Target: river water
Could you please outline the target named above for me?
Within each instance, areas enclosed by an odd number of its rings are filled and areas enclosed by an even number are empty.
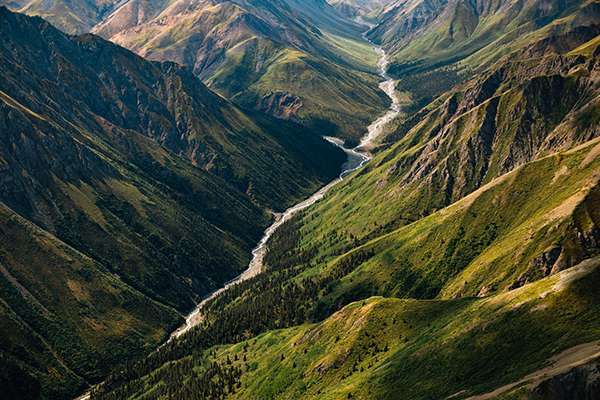
[[[234,285],[246,281],[262,272],[269,239],[273,236],[277,229],[299,212],[313,205],[322,199],[332,188],[343,180],[351,173],[363,167],[371,158],[368,149],[383,132],[384,127],[401,112],[400,100],[395,90],[396,82],[388,75],[389,57],[383,49],[371,43],[379,57],[378,65],[379,73],[383,80],[378,87],[385,92],[392,102],[387,112],[374,121],[367,129],[367,133],[362,139],[358,147],[352,148],[345,148],[342,139],[331,137],[324,138],[341,149],[347,154],[347,160],[342,166],[340,176],[322,188],[305,200],[291,207],[282,213],[276,214],[275,222],[267,228],[259,243],[252,253],[252,259],[247,269],[240,275],[221,288],[213,292],[198,304],[194,310],[187,316],[185,324],[171,334],[169,341],[179,337],[198,325],[203,320],[202,309],[208,302],[227,290]],[[75,400],[90,400],[90,393],[86,392]]]
[[[347,161],[343,164],[341,173],[339,177],[322,188],[305,200],[291,207],[282,213],[276,214],[275,222],[267,228],[261,240],[252,253],[253,257],[247,269],[240,275],[221,288],[212,293],[201,302],[197,306],[186,318],[186,323],[172,333],[170,340],[181,336],[197,325],[202,321],[202,309],[205,304],[233,286],[254,277],[263,271],[264,259],[267,252],[269,240],[277,230],[281,226],[299,212],[313,205],[319,201],[336,185],[353,172],[359,169],[371,159],[368,149],[383,132],[384,127],[401,112],[400,100],[395,90],[396,81],[388,75],[389,57],[383,49],[371,43],[379,56],[378,66],[379,74],[383,79],[379,86],[388,96],[392,102],[386,113],[374,121],[367,129],[367,133],[362,139],[359,146],[352,149],[344,147],[344,143],[341,139],[332,137],[324,137],[328,141],[341,148],[347,155]]]

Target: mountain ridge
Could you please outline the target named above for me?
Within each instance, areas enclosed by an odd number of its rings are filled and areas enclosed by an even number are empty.
[[[67,398],[90,384],[89,399],[245,398],[340,399],[451,398],[462,399],[559,400],[593,396],[598,385],[600,219],[600,3],[595,0],[476,0],[395,0],[384,4],[377,0],[276,0],[130,1],[109,9],[98,29],[142,54],[165,61],[149,61],[92,34],[66,36],[42,20],[0,10],[0,67],[0,288],[0,383],[16,398]],[[181,323],[181,314],[248,266],[249,254],[275,211],[297,201],[337,175],[343,154],[319,138],[326,133],[353,145],[379,107],[372,48],[362,37],[357,20],[375,25],[365,35],[384,47],[378,67],[385,71],[386,50],[391,53],[391,66],[401,110],[381,131],[364,166],[347,175],[316,202],[269,232],[262,272],[210,295],[196,315],[197,325],[167,343],[169,330]],[[197,76],[223,95],[213,93]]]
[[[336,176],[345,154],[315,134],[295,124],[245,112],[209,90],[188,71],[172,63],[153,63],[94,35],[67,36],[42,19],[15,14],[1,6],[0,83],[0,237],[1,358],[6,362],[0,380],[14,391],[15,397],[69,398],[81,392],[86,385],[101,380],[110,369],[125,360],[145,355],[169,337],[169,332],[182,322],[181,314],[194,307],[202,297],[246,269],[251,251],[272,219],[266,208],[283,208]],[[244,174],[254,179],[244,182]]]

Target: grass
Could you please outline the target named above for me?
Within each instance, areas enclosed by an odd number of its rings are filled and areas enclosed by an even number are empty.
[[[207,362],[231,363],[244,371],[238,388],[230,398],[345,399],[392,399],[400,394],[406,399],[442,398],[461,392],[460,398],[490,390],[519,378],[543,366],[551,356],[576,345],[593,341],[600,338],[597,293],[593,289],[600,279],[597,259],[580,267],[527,285],[518,290],[481,299],[470,298],[429,301],[374,297],[350,304],[320,323],[303,325],[288,329],[272,331],[243,342],[209,349],[203,355]],[[151,393],[153,383],[145,388]],[[177,361],[169,367],[177,367]]]
[[[597,144],[595,140],[577,152],[554,155],[530,164],[496,180],[456,203],[427,217],[372,240],[348,253],[312,267],[321,274],[327,274],[343,259],[360,250],[371,250],[377,255],[359,265],[334,285],[334,290],[323,301],[333,304],[343,298],[375,293],[408,297],[426,297],[437,296],[448,298],[458,295],[475,295],[483,289],[497,291],[505,290],[522,276],[540,273],[531,267],[533,259],[556,243],[565,243],[571,232],[573,222],[581,218],[586,222],[580,223],[586,232],[599,221],[591,222],[584,204],[592,204],[597,197],[593,171],[598,165],[598,159],[584,168],[578,167]],[[307,217],[311,224],[323,227],[332,224],[321,219]],[[311,247],[312,236],[305,236],[299,248]],[[553,195],[548,197],[550,187]]]
[[[543,142],[547,138],[564,135],[566,142],[577,143],[586,137],[588,131],[583,122],[581,126],[561,125],[565,121],[585,121],[588,117],[593,119],[593,112],[587,107],[575,106],[580,96],[588,96],[578,89],[579,81],[571,76],[542,76],[524,80],[523,84],[511,83],[511,90],[499,82],[497,91],[491,91],[475,106],[459,107],[463,98],[479,92],[487,78],[476,79],[466,88],[446,96],[429,108],[420,121],[398,138],[389,148],[379,152],[367,167],[345,183],[333,189],[325,199],[302,216],[299,225],[301,239],[293,252],[316,252],[310,263],[322,264],[324,258],[334,257],[392,231],[412,223],[456,201],[531,159],[550,153],[551,149],[527,150],[528,155],[523,154],[521,144],[531,134],[533,142]],[[512,65],[500,70],[507,74],[506,81],[510,82]],[[554,92],[562,93],[561,104],[554,104]],[[537,115],[539,119],[532,131],[530,115]],[[554,180],[553,175],[545,175],[549,182]],[[490,224],[495,221],[491,216],[485,224]],[[432,220],[421,220],[419,226],[423,225]],[[521,66],[516,61],[515,69],[521,71]],[[577,171],[564,165],[571,172]],[[554,110],[549,115],[545,110]],[[422,263],[416,259],[411,263]]]
[[[274,92],[288,93],[301,99],[302,107],[293,117],[325,135],[334,135],[355,140],[363,136],[370,121],[387,107],[387,97],[377,89],[376,54],[372,47],[362,38],[359,26],[340,18],[326,6],[288,0],[288,5],[274,14],[270,5],[258,1],[242,7],[226,3],[179,15],[177,24],[146,24],[134,33],[114,36],[115,41],[155,60],[171,60],[196,68],[195,72],[214,90],[248,108],[260,108]],[[290,29],[286,37],[282,36],[277,24],[272,24],[268,18],[276,20]],[[203,49],[197,42],[198,38],[211,43],[210,49]],[[188,48],[202,48],[199,52],[189,55]],[[276,114],[284,110],[266,110]]]

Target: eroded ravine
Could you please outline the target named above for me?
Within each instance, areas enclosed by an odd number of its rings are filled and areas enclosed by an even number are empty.
[[[299,212],[313,205],[323,198],[329,190],[343,180],[346,176],[362,167],[372,157],[367,150],[382,133],[385,126],[401,112],[400,100],[395,90],[396,81],[387,74],[389,63],[388,55],[382,48],[371,43],[379,56],[378,65],[379,73],[383,80],[378,87],[385,92],[392,102],[387,112],[374,121],[367,129],[367,133],[362,139],[359,146],[351,149],[344,147],[344,143],[341,139],[332,137],[325,137],[325,139],[344,150],[348,158],[342,167],[342,171],[339,177],[325,186],[305,200],[291,207],[282,213],[276,214],[275,222],[267,228],[257,247],[252,252],[253,256],[248,268],[240,275],[221,288],[212,293],[202,301],[186,319],[186,323],[172,333],[171,339],[179,337],[187,332],[202,321],[202,309],[208,302],[227,290],[232,286],[254,277],[260,273],[264,266],[264,260],[267,250],[268,241],[281,226]]]

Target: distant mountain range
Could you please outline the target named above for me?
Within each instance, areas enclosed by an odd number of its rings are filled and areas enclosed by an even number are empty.
[[[600,390],[600,150],[600,2],[596,0],[330,0],[301,0],[3,1],[13,10],[42,16],[72,35],[63,33],[44,20],[0,8],[0,320],[0,385],[9,398],[71,399],[92,385],[91,399],[469,399],[552,400],[593,399]],[[300,201],[337,176],[346,155],[320,136],[335,135],[354,145],[387,104],[376,73],[379,57],[369,40],[381,47],[388,56],[402,110],[370,148],[370,161],[275,231],[268,243],[264,271],[206,302],[199,327],[157,349],[194,304],[243,270],[273,214]]]
[[[264,111],[281,118],[296,120],[327,135],[336,135],[349,139],[358,139],[374,115],[383,110],[387,100],[377,87],[375,55],[360,36],[366,27],[349,21],[323,0],[279,0],[275,1],[253,0],[171,0],[87,1],[83,2],[57,1],[42,2],[34,1],[14,2],[0,1],[15,10],[45,17],[67,32],[81,33],[91,31],[128,48],[151,60],[174,61],[187,66],[214,90],[244,107]]]

